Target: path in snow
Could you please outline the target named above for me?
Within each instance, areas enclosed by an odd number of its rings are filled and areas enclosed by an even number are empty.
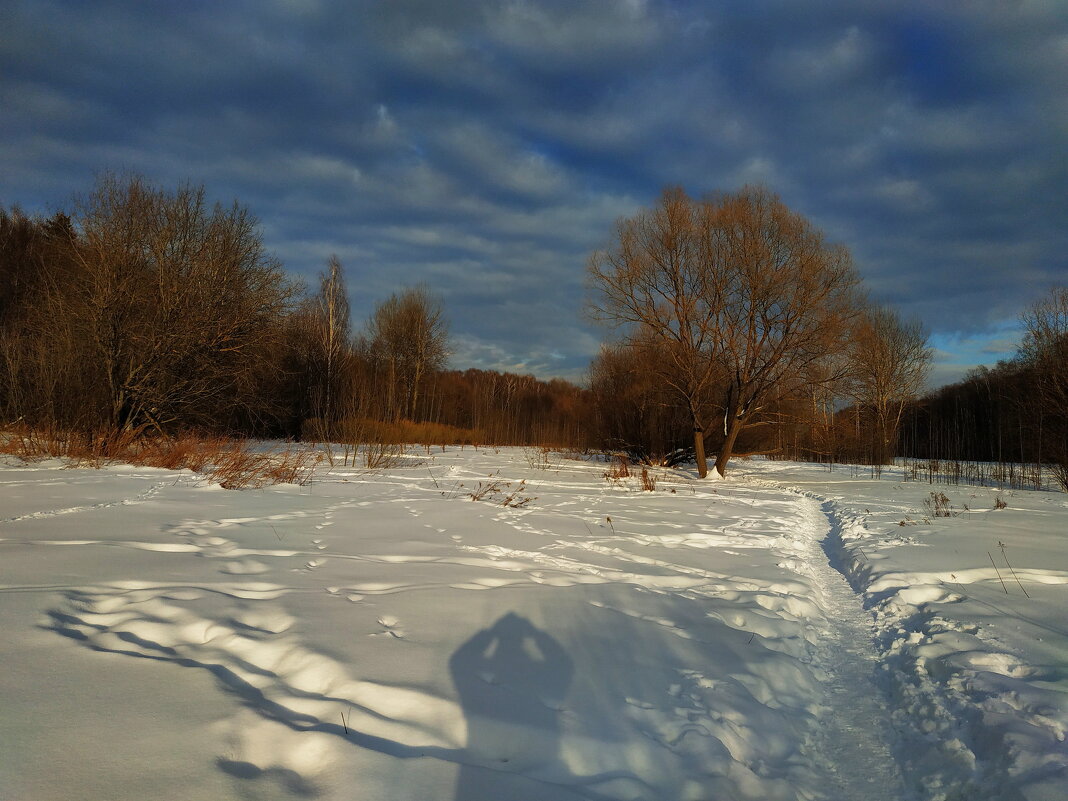
[[[813,646],[813,662],[825,672],[829,712],[822,719],[816,744],[828,772],[838,784],[842,799],[888,800],[906,798],[903,782],[886,736],[892,731],[890,713],[875,680],[878,659],[874,648],[872,618],[835,564],[833,545],[827,538],[835,536],[833,525],[816,500],[797,494],[798,516],[801,522],[793,542],[805,564],[804,571],[814,583],[818,601],[826,616]]]

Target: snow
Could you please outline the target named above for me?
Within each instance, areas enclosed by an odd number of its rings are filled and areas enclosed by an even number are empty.
[[[226,492],[187,472],[118,466],[97,470],[6,461],[0,471],[0,799],[453,799],[681,799],[866,799],[1063,799],[1068,785],[1068,564],[1066,495],[911,483],[891,469],[876,480],[807,464],[735,461],[726,481],[698,481],[687,471],[655,470],[656,491],[642,493],[640,478],[607,480],[605,463],[553,455],[546,470],[532,467],[519,448],[415,453],[389,470],[323,469],[312,484]],[[931,519],[922,503],[933,490],[946,493],[959,515]]]

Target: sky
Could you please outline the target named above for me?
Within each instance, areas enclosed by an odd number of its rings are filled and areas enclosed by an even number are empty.
[[[1018,317],[1025,307],[1068,278],[1068,7],[1064,0],[970,0],[963,2],[869,0],[696,2],[644,0],[306,0],[69,2],[0,0],[0,204],[46,213],[65,208],[104,171],[136,172],[167,188],[189,180],[226,204],[236,199],[260,219],[264,241],[290,272],[313,282],[332,253],[342,260],[357,326],[382,300],[405,286],[425,284],[442,297],[451,325],[453,365],[579,379],[608,332],[583,318],[589,253],[610,244],[615,220],[654,205],[664,186],[681,185],[694,196],[761,183],[850,251],[873,299],[927,324],[936,356],[931,385],[959,379],[970,367],[1010,357],[1019,339]]]

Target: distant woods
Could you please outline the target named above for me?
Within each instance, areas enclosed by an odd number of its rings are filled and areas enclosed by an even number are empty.
[[[293,280],[265,249],[256,219],[243,206],[210,204],[202,187],[183,185],[172,191],[154,186],[142,178],[106,175],[68,210],[46,218],[29,216],[16,209],[0,209],[0,423],[69,432],[99,440],[174,434],[190,430],[240,435],[324,439],[493,443],[573,443],[584,438],[585,393],[571,384],[484,371],[447,372],[448,326],[442,301],[426,287],[401,288],[379,303],[363,327],[353,329],[343,264],[331,257],[313,289]]]
[[[991,368],[981,367],[971,372],[964,380],[932,392],[907,410],[903,421],[900,446],[902,452],[922,458],[1052,466],[1057,482],[1068,491],[1068,287],[1055,287],[1029,307],[1020,317],[1026,334],[1015,356]]]
[[[264,248],[256,219],[240,204],[210,204],[202,187],[159,188],[138,177],[105,176],[67,211],[41,218],[0,207],[0,425],[78,434],[98,442],[200,431],[215,434],[341,441],[440,444],[529,444],[623,452],[635,461],[696,462],[701,476],[712,462],[723,473],[732,454],[756,453],[823,462],[887,463],[897,455],[1056,464],[1068,476],[1068,289],[1057,289],[1024,314],[1027,337],[1016,358],[921,398],[932,357],[923,327],[867,300],[847,252],[766,189],[751,188],[694,199],[679,189],[666,189],[656,206],[619,221],[609,245],[589,258],[589,313],[615,332],[590,366],[588,386],[492,371],[447,369],[450,329],[444,301],[426,286],[402,287],[376,302],[368,320],[353,322],[348,300],[364,290],[347,282],[345,266],[333,256],[310,287],[294,280]]]

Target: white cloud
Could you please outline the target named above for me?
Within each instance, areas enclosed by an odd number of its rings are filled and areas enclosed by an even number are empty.
[[[806,88],[824,91],[834,88],[838,84],[852,80],[863,80],[876,55],[876,47],[871,38],[856,26],[850,26],[837,39],[803,46],[794,46],[771,55],[771,68],[783,84],[795,89]]]
[[[897,179],[887,178],[879,181],[873,193],[877,196],[888,202],[900,210],[911,213],[917,213],[929,210],[935,203],[934,197],[919,181],[910,179]]]

